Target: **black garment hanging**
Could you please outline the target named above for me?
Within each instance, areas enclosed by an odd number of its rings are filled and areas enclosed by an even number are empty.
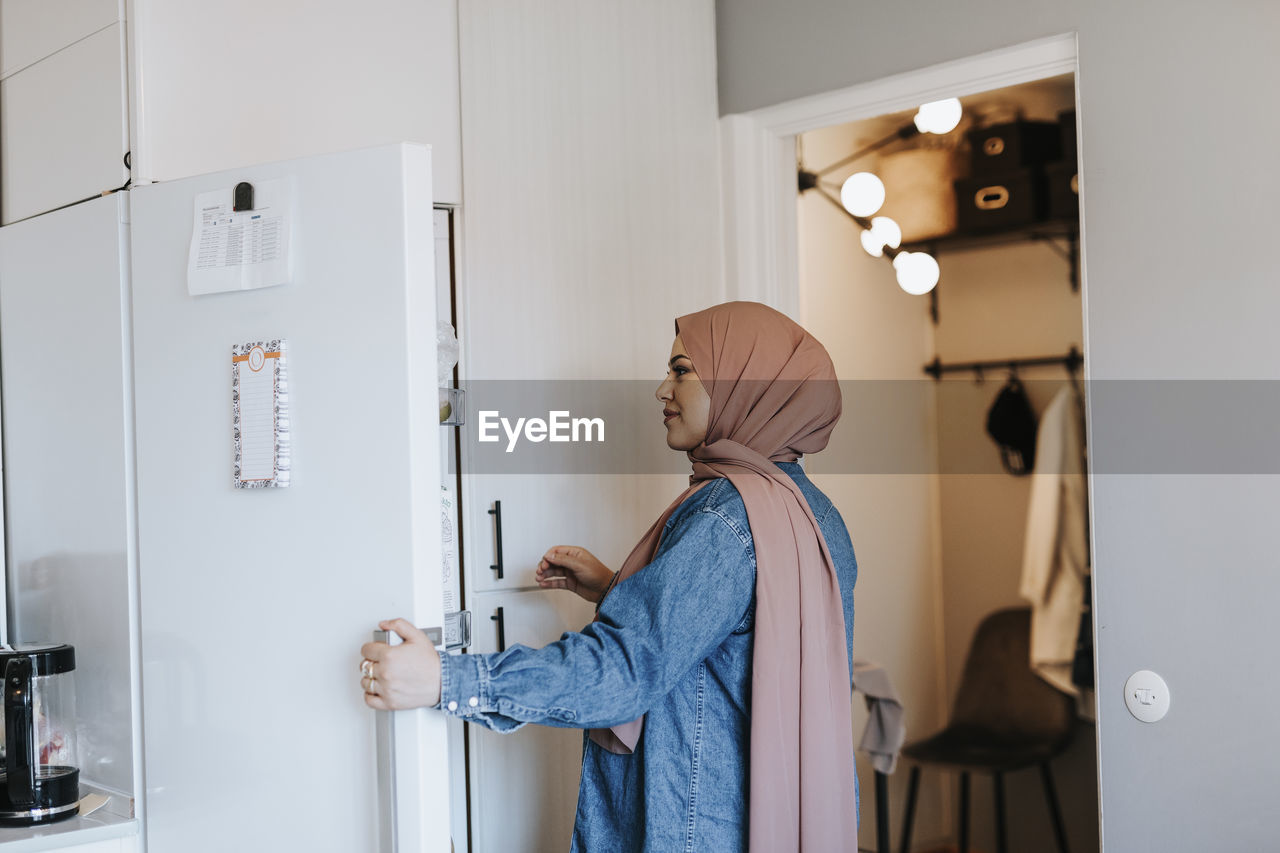
[[[1000,447],[1003,466],[1007,472],[1016,476],[1028,475],[1033,470],[1034,464],[1038,422],[1024,388],[1015,373],[1011,373],[1006,383],[997,396],[987,416],[986,431]]]

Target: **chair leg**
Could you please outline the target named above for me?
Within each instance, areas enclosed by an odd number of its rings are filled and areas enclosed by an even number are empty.
[[[1008,853],[1007,830],[1003,774],[997,771],[993,774],[996,826],[996,835],[997,853]]]
[[[959,853],[969,853],[969,817],[970,795],[970,773],[964,770],[961,774],[960,785],[960,797],[961,801],[960,808],[960,824]]]
[[[1046,797],[1049,807],[1059,853],[1068,853],[1066,834],[1058,801],[1056,794],[1049,762],[1043,762],[1040,766],[1042,779]]]
[[[905,808],[900,848],[900,853],[910,853],[910,848],[915,808],[921,770],[920,766],[913,766],[910,773],[907,800]]]
[[[891,853],[889,820],[887,774],[877,770],[875,774],[876,817],[877,853]]]

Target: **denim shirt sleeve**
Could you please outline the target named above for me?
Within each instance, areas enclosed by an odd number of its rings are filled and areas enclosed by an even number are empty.
[[[749,531],[742,523],[709,504],[687,514],[666,531],[653,562],[615,586],[602,603],[596,621],[538,650],[517,644],[497,654],[443,656],[440,710],[500,732],[509,732],[529,722],[562,727],[601,728],[634,720],[670,691],[681,676],[712,653],[743,621],[754,596],[754,552]]]

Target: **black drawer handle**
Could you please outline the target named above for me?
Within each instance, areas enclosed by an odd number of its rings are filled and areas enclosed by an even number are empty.
[[[490,570],[496,570],[496,579],[503,579],[502,531],[501,514],[501,506],[500,501],[494,500],[494,508],[488,510],[488,514],[495,516],[496,550],[496,563],[490,566]]]
[[[496,607],[496,613],[489,618],[497,623],[497,651],[501,652],[505,651],[505,623],[503,607]]]

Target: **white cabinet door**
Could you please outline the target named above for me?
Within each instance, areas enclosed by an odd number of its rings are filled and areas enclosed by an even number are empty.
[[[56,850],[60,853],[134,853],[139,849],[137,836],[131,836],[123,838],[112,839],[55,848],[44,848],[51,850]]]
[[[456,0],[375,0],[359,3],[318,3],[307,0],[280,0],[267,4],[251,0],[132,0],[131,53],[135,177],[139,180],[168,180],[247,165],[404,141],[432,146],[434,202],[458,204],[461,196]]]
[[[582,730],[529,725],[509,734],[499,734],[471,724],[472,848],[475,853],[512,853],[568,850],[572,830],[582,758]],[[518,643],[537,648],[558,637],[561,633],[580,629],[593,617],[593,607],[574,595],[563,591],[483,592],[471,597],[476,638],[475,653],[499,652],[499,624],[507,646]]]
[[[61,0],[54,6],[43,0],[0,0],[0,76],[6,77],[51,55],[117,22],[120,16],[119,0]]]
[[[0,82],[0,218],[8,224],[123,185],[129,176],[123,160],[128,147],[124,77],[122,23],[113,23],[30,65],[22,66]],[[47,39],[55,35],[38,33],[32,35]]]
[[[722,300],[719,165],[715,82],[714,5],[711,1],[642,3],[547,0],[537,4],[461,3],[458,8],[466,198],[462,206],[463,379],[466,384],[589,380],[625,384],[620,396],[639,402],[633,447],[665,449],[665,434],[654,392],[664,375],[676,317]],[[576,462],[531,473],[465,466],[478,436],[475,422],[464,429],[464,561],[477,635],[481,639],[497,606],[503,606],[508,641],[541,646],[586,623],[592,609],[568,593],[535,591],[532,577],[539,557],[553,544],[578,544],[617,569],[650,523],[687,483],[688,472],[659,475],[639,461],[622,473],[586,473]],[[563,850],[568,846],[580,771],[582,732],[530,726],[506,737],[472,727],[473,853]],[[511,416],[548,417],[548,400],[535,396]],[[498,544],[494,503],[501,501],[503,578],[496,578]],[[607,437],[628,425],[607,422]]]

